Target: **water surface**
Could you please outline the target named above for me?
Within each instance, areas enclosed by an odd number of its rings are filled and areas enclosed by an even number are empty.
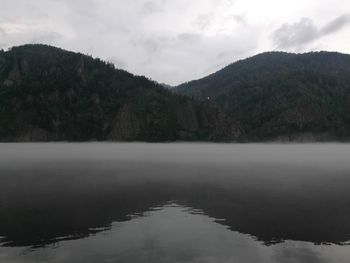
[[[64,143],[60,144],[0,144],[0,262],[328,262],[350,262],[350,249],[347,244],[350,239],[350,144],[309,144],[299,145],[249,144],[245,145],[227,144],[133,144],[103,143],[77,144]]]

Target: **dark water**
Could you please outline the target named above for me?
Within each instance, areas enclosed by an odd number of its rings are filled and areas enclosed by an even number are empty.
[[[181,262],[342,262],[350,262],[350,199],[350,144],[290,145],[180,144],[68,144],[0,144],[0,262]]]

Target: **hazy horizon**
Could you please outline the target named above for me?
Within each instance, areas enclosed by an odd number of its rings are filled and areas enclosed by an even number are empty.
[[[300,1],[302,0],[284,2],[273,0],[264,1],[250,0],[197,0],[189,2],[184,0],[177,1],[163,0],[159,1],[149,0],[137,0],[127,3],[119,1],[104,0],[74,1],[41,0],[29,3],[25,0],[1,1],[0,18],[0,49],[30,43],[43,43],[86,54],[112,62],[118,68],[126,70],[134,74],[146,76],[158,82],[174,85],[200,78],[212,73],[233,62],[267,51],[307,52],[312,51],[335,51],[343,53],[350,53],[350,47],[347,40],[349,36],[350,14],[348,10],[348,2],[344,0]]]
[[[123,70],[124,70],[136,76],[140,76],[145,77],[160,84],[168,85],[172,87],[175,87],[179,85],[184,84],[188,82],[195,81],[204,78],[217,72],[230,65],[246,59],[247,59],[266,53],[271,53],[275,52],[278,53],[299,54],[305,54],[315,52],[333,52],[342,54],[346,55],[350,55],[350,51],[349,53],[347,53],[336,51],[331,51],[323,50],[313,51],[297,52],[278,50],[265,50],[267,51],[262,51],[253,55],[239,59],[236,60],[228,63],[229,64],[224,65],[220,68],[216,69],[212,72],[210,72],[206,75],[194,79],[190,79],[184,82],[183,82],[173,85],[169,83],[160,81],[156,79],[152,79],[150,76],[144,75],[140,75],[136,73],[120,68],[112,62],[108,60],[106,60],[106,62],[113,63],[116,67],[116,69]],[[65,50],[67,50],[62,47],[43,43],[22,43],[24,44],[9,47],[3,50],[8,52],[11,48],[16,47],[33,44],[43,45],[47,45],[53,47]],[[84,55],[91,56],[95,59],[102,59],[99,57],[93,56],[92,54],[84,53],[80,51],[76,51],[68,50],[67,51],[80,53]]]

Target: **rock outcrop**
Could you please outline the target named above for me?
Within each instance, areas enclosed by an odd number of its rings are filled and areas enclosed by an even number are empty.
[[[112,127],[110,132],[108,136],[107,135],[107,140],[116,141],[135,141],[139,138],[140,130],[140,122],[138,117],[133,110],[132,106],[129,104],[124,104],[121,108],[112,122]]]

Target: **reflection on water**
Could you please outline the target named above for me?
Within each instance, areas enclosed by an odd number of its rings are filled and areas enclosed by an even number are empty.
[[[0,262],[215,262],[349,262],[350,253],[346,242],[350,240],[350,145],[237,145],[193,144],[2,144],[0,150]]]
[[[307,263],[320,262],[345,262],[350,256],[350,251],[346,246],[327,245],[316,245],[306,242],[294,242],[288,241],[284,243],[271,246],[265,246],[252,237],[228,230],[226,226],[216,223],[215,219],[201,214],[199,210],[194,210],[174,204],[167,204],[162,207],[152,208],[148,211],[125,222],[114,222],[108,231],[95,234],[84,239],[55,243],[43,248],[22,248],[0,249],[0,258],[5,262],[86,262],[156,262],[242,262],[260,262],[264,263],[283,262],[303,262]]]

